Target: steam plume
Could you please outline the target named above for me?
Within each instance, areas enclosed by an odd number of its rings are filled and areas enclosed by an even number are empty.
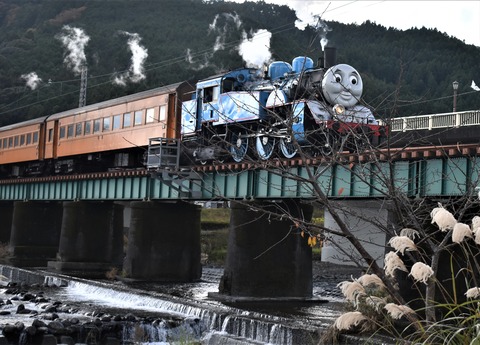
[[[209,24],[208,34],[213,33],[217,35],[216,38],[213,50],[214,52],[225,49],[225,43],[227,35],[230,29],[231,23],[234,25],[237,30],[239,30],[242,24],[242,22],[237,14],[225,13],[217,14],[211,24]]]
[[[64,63],[78,76],[81,72],[83,67],[86,63],[86,56],[84,50],[90,39],[82,29],[68,26],[66,24],[63,28],[63,33],[56,36],[56,38],[60,40],[66,49],[67,51],[64,59]]]
[[[137,33],[120,32],[128,37],[128,45],[131,51],[132,55],[131,60],[131,64],[128,70],[115,77],[114,83],[121,85],[126,85],[127,79],[135,83],[140,81],[146,78],[144,71],[144,63],[148,56],[148,51],[145,47],[140,44],[141,38]]]
[[[22,74],[21,77],[23,79],[26,81],[26,86],[30,88],[31,90],[35,90],[42,82],[42,79],[37,76],[36,72],[31,72],[27,74]]]
[[[247,36],[247,35],[244,31],[243,36],[243,40],[239,47],[239,52],[243,59],[246,63],[248,67],[253,67],[260,68],[264,63],[268,63],[271,59],[270,45],[270,41],[272,34],[268,31],[264,29],[256,31],[250,39]]]

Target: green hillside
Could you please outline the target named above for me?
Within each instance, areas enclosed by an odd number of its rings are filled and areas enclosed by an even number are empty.
[[[67,34],[66,25],[71,29],[81,29],[88,39],[84,50],[88,73],[87,104],[92,103],[184,80],[203,78],[222,71],[239,67],[244,64],[237,48],[243,37],[264,28],[272,33],[270,49],[273,59],[291,61],[295,56],[308,55],[315,60],[322,54],[319,33],[311,27],[303,31],[295,28],[296,15],[289,7],[266,4],[262,2],[241,4],[219,1],[204,2],[199,0],[113,0],[107,1],[81,0],[0,0],[0,126],[19,121],[77,107],[79,97],[80,75],[64,62],[67,51],[60,38]],[[328,21],[327,45],[337,47],[337,62],[352,64],[362,75],[365,85],[364,99],[380,117],[448,112],[452,110],[452,81],[459,81],[458,110],[480,109],[480,93],[469,88],[473,79],[480,85],[480,48],[462,42],[437,31],[423,28],[400,31],[367,22],[361,25],[348,25]],[[136,39],[139,46],[147,52],[142,67],[143,78],[132,81],[130,40]],[[42,80],[34,90],[26,86],[27,76],[32,71]],[[114,79],[125,77],[123,86],[115,84]]]

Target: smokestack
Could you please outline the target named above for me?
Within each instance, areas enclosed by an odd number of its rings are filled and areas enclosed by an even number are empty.
[[[336,63],[336,48],[332,47],[325,47],[324,50],[324,68],[327,69],[335,65]]]

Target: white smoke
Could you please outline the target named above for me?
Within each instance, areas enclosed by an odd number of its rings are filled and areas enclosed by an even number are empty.
[[[86,63],[86,56],[84,50],[90,39],[82,29],[68,26],[66,24],[63,28],[63,33],[56,36],[56,38],[60,40],[66,49],[67,51],[64,59],[64,63],[77,75],[81,74],[82,68]]]
[[[120,32],[128,37],[128,45],[132,53],[131,62],[130,66],[128,70],[116,76],[114,80],[114,83],[125,86],[128,80],[135,83],[139,82],[146,78],[144,68],[144,64],[148,56],[148,49],[140,44],[141,38],[137,33]]]
[[[203,52],[201,55],[193,54],[189,48],[187,49],[186,60],[194,70],[199,70],[209,66],[215,52],[226,49],[227,47],[226,41],[229,33],[234,30],[238,30],[242,27],[242,22],[238,14],[226,13],[216,14],[208,28],[207,35],[216,35],[213,47],[211,51]]]
[[[35,72],[31,72],[27,74],[22,74],[21,77],[23,79],[26,81],[26,86],[30,88],[31,90],[35,90],[42,82],[42,79],[38,77],[37,73]]]
[[[271,62],[270,41],[272,34],[268,31],[264,29],[261,29],[253,33],[252,38],[248,38],[245,32],[243,34],[243,39],[238,49],[240,54],[247,65],[247,67],[261,68],[265,63]]]
[[[209,63],[209,55],[207,54],[204,55],[205,59],[205,62],[201,63],[198,61],[194,61],[194,57],[192,55],[191,49],[189,48],[187,48],[185,56],[185,61],[192,65],[191,68],[196,71],[200,70],[206,67],[208,67]]]
[[[217,35],[215,41],[213,49],[213,53],[214,52],[225,49],[225,43],[230,24],[231,22],[235,26],[238,31],[242,24],[242,22],[238,14],[224,13],[221,14],[217,14],[214,18],[213,22],[209,25],[208,34],[213,33]],[[223,26],[220,22],[220,19],[224,19],[223,22]]]
[[[476,85],[475,81],[473,80],[472,79],[471,88],[475,91],[480,91],[480,87]]]

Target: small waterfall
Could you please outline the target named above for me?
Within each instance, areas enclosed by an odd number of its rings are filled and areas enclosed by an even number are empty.
[[[315,326],[310,327],[303,322],[297,324],[294,320],[268,313],[243,310],[212,301],[200,301],[176,297],[152,291],[141,290],[119,283],[105,283],[60,275],[55,276],[49,273],[40,275],[34,271],[34,277],[28,281],[37,280],[41,276],[43,284],[61,286],[62,289],[55,290],[56,296],[65,301],[81,302],[87,305],[93,305],[101,309],[103,306],[121,310],[120,312],[126,314],[130,312],[138,315],[141,311],[145,311],[147,315],[154,315],[155,320],[146,322],[142,321],[125,322],[122,332],[122,344],[126,345],[144,343],[167,344],[173,341],[196,341],[212,335],[218,335],[242,338],[248,341],[274,345],[291,345],[302,343],[304,339],[299,338],[299,332],[309,337],[316,332]],[[9,277],[16,277],[29,273],[20,269],[13,269],[3,266],[2,274]]]

